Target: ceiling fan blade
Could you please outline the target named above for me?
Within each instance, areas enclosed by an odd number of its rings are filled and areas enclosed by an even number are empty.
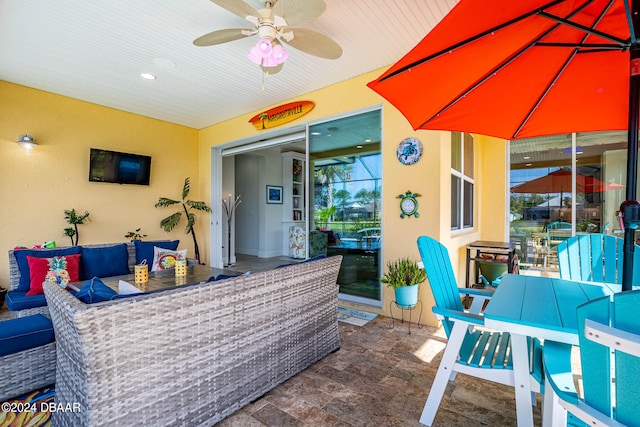
[[[255,34],[255,30],[250,30],[239,28],[234,28],[230,29],[218,30],[204,35],[194,40],[193,44],[201,47],[215,45],[237,40]]]
[[[269,75],[278,73],[278,72],[282,70],[284,63],[282,63],[274,67],[270,67],[260,66],[263,72],[269,74]]]
[[[256,9],[244,1],[240,0],[210,0],[215,4],[240,17],[244,19],[251,16],[258,16],[258,13]]]
[[[282,36],[281,41],[299,50],[312,55],[326,59],[337,59],[341,57],[342,53],[342,47],[330,38],[322,34],[312,30],[300,28],[288,28]],[[294,36],[291,38],[291,33]]]

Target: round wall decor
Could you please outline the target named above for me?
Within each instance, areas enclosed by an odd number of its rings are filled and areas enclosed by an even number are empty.
[[[418,139],[413,137],[409,137],[402,140],[399,144],[397,148],[397,157],[400,162],[405,165],[410,165],[414,164],[420,160],[423,150],[422,144]]]
[[[419,217],[419,213],[417,211],[418,207],[418,203],[416,198],[422,196],[417,193],[412,193],[411,191],[407,191],[406,193],[396,196],[396,198],[400,199],[400,208],[401,212],[400,217],[403,218],[411,216]]]

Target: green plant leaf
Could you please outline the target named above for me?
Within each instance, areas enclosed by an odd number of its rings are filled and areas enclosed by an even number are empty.
[[[172,231],[179,222],[181,218],[182,213],[181,212],[177,212],[161,220],[160,226],[164,231],[168,232]]]
[[[188,176],[185,180],[184,185],[182,192],[182,199],[183,201],[187,198],[190,191],[190,179]]]
[[[389,287],[396,288],[422,283],[426,280],[426,273],[424,269],[419,268],[416,262],[408,258],[400,258],[400,259],[388,261],[387,266],[387,273],[381,278],[381,282],[387,284]]]
[[[201,201],[194,201],[189,200],[185,201],[185,203],[188,207],[194,209],[207,212],[211,212],[211,209],[207,206],[205,202]]]
[[[68,223],[73,225],[76,224],[83,224],[85,220],[91,220],[88,218],[90,214],[87,210],[84,214],[78,215],[75,210],[76,209],[72,209],[70,210],[66,210],[64,211],[65,215],[65,219]]]
[[[187,217],[187,224],[185,228],[185,231],[187,234],[191,232],[195,223],[196,219],[196,217],[194,213],[189,213]]]
[[[165,207],[177,204],[181,203],[178,201],[162,197],[160,197],[155,205],[155,207]]]

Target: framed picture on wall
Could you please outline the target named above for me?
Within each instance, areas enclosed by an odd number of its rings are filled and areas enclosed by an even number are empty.
[[[266,185],[266,200],[267,204],[283,204],[283,195],[282,197],[283,187],[281,186]]]

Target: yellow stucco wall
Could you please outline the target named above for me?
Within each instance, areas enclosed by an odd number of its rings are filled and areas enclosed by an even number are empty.
[[[452,235],[450,228],[450,132],[413,131],[406,119],[392,106],[367,87],[367,83],[380,75],[383,70],[377,70],[314,92],[308,93],[282,103],[304,100],[314,101],[316,105],[312,112],[290,125],[295,125],[377,105],[383,104],[383,139],[382,144],[383,166],[383,262],[404,256],[419,260],[416,242],[418,235],[429,235],[438,239],[450,248],[454,269],[462,280],[464,273],[466,244],[479,239],[503,241],[504,237],[504,226],[496,223],[496,218],[504,217],[505,201],[496,201],[505,195],[504,190],[507,186],[486,188],[483,184],[486,174],[494,179],[499,179],[498,171],[505,171],[504,141],[483,137],[477,137],[479,148],[475,159],[477,226],[472,230]],[[242,116],[202,129],[200,133],[199,162],[200,178],[203,195],[210,194],[211,173],[210,152],[211,147],[260,134],[247,120],[261,111],[252,111]],[[413,136],[422,141],[424,154],[419,162],[410,166],[401,165],[396,158],[396,147],[401,140]],[[422,195],[418,200],[420,217],[400,218],[399,201],[396,196],[409,190]],[[429,286],[421,286],[420,297],[427,309],[423,310],[422,323],[435,324],[435,319],[429,309],[434,303]],[[393,290],[385,287],[382,313],[389,315],[389,303],[393,298]],[[488,154],[481,154],[486,147]]]
[[[79,227],[80,243],[100,243],[125,242],[125,232],[141,227],[148,239],[181,239],[180,248],[186,248],[193,255],[192,238],[184,233],[184,223],[169,234],[159,228],[159,221],[173,211],[169,208],[155,208],[154,204],[160,196],[179,198],[185,176],[192,177],[191,199],[199,198],[197,149],[198,131],[193,129],[5,82],[0,81],[0,174],[2,207],[0,211],[0,248],[3,254],[0,264],[0,285],[8,288],[8,264],[7,251],[18,245],[30,246],[54,239],[60,247],[71,243],[62,233],[68,225],[64,219],[64,210],[73,208],[81,212],[89,210],[91,221]],[[88,182],[89,151],[91,147],[142,154],[152,156],[150,186],[98,183]],[[16,143],[18,136],[28,132],[41,144],[28,154]],[[200,235],[204,226],[208,235],[208,214],[198,216]]]
[[[152,239],[179,238],[183,247],[193,250],[192,243],[181,227],[168,235],[159,228],[159,220],[169,213],[169,209],[156,209],[153,205],[159,196],[178,198],[184,176],[192,177],[192,199],[202,199],[211,205],[211,147],[259,134],[248,121],[257,111],[199,130],[192,129],[0,81],[0,175],[4,205],[0,215],[0,247],[5,251],[17,245],[30,246],[50,239],[68,245],[68,238],[61,236],[65,226],[63,209],[90,210],[92,221],[80,227],[81,243],[125,241],[124,233],[139,227]],[[366,83],[376,78],[384,70],[378,70],[298,97],[282,103],[303,99],[315,102],[317,106],[300,120],[292,122],[292,126],[376,105],[383,105],[383,243],[384,262],[403,256],[419,259],[416,243],[417,236],[429,235],[443,242],[449,249],[459,281],[464,279],[465,244],[475,240],[504,240],[505,234],[506,186],[504,182],[506,166],[505,141],[476,135],[476,228],[453,235],[450,230],[450,132],[413,131],[407,121],[396,109],[367,87]],[[90,147],[152,155],[151,186],[126,186],[88,182],[88,160]],[[404,166],[397,161],[395,151],[400,140],[413,136],[421,140],[424,152],[422,159],[412,166]],[[398,195],[409,190],[419,194],[419,218],[400,218]],[[209,216],[199,214],[198,238],[203,262],[210,258]],[[421,285],[420,296],[424,305],[422,323],[436,324],[430,308],[433,304],[430,288]],[[29,132],[42,144],[28,156],[16,143],[17,136]],[[382,313],[387,314],[394,293],[385,287]],[[0,262],[0,284],[8,282],[8,262]]]

